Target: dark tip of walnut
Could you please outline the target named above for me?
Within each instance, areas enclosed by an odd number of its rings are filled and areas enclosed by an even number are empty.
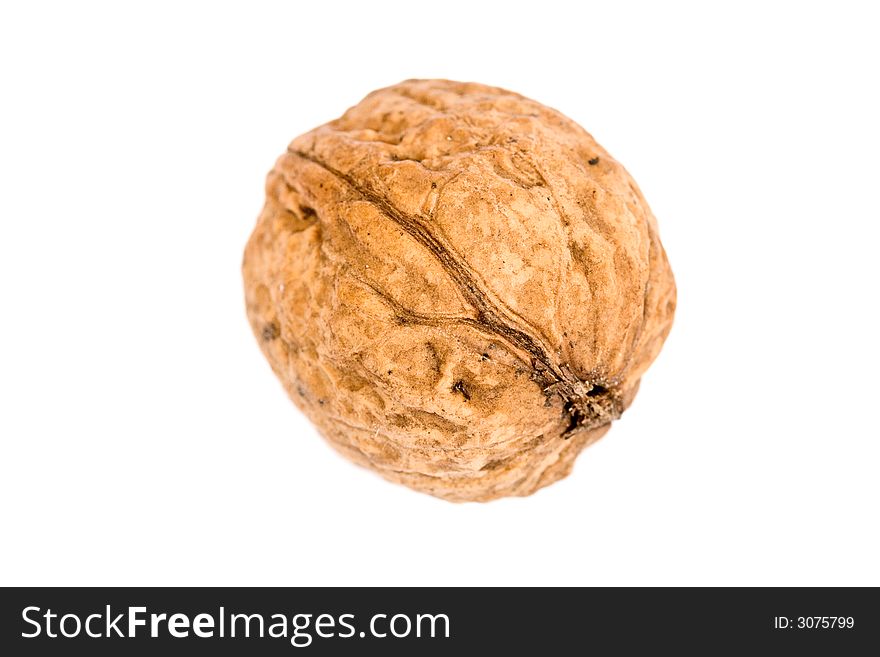
[[[620,417],[623,411],[623,403],[618,392],[614,389],[599,385],[595,385],[584,394],[569,397],[563,404],[563,413],[569,423],[561,436],[567,440],[577,431],[594,429],[609,424]],[[564,393],[563,398],[567,397]]]
[[[589,158],[588,163],[589,165],[594,166],[598,164],[599,162],[599,157],[594,157],[590,159]]]

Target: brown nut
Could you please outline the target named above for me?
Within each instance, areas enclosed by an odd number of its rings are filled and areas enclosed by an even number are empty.
[[[267,200],[246,249],[243,268],[248,316],[261,347],[294,402],[338,451],[392,480],[449,500],[485,500],[510,495],[526,495],[567,475],[579,451],[603,435],[633,399],[642,375],[657,355],[670,328],[675,306],[675,285],[650,209],[629,174],[576,123],[539,103],[499,88],[441,80],[413,80],[373,92],[340,118],[295,139],[267,177]]]

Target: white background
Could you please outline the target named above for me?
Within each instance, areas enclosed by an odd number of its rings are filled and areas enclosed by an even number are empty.
[[[863,3],[715,3],[445,2],[130,3],[5,3],[0,11],[0,431],[0,583],[153,585],[512,584],[879,585],[878,268],[880,150],[877,22]],[[261,354],[246,322],[239,269],[242,250],[263,201],[263,177],[293,137],[339,115],[372,89],[412,77],[445,77],[502,85],[555,107],[585,126],[637,179],[657,216],[679,287],[677,323],[632,407],[601,442],[582,454],[571,477],[528,498],[457,506],[388,483],[332,452],[287,399]]]

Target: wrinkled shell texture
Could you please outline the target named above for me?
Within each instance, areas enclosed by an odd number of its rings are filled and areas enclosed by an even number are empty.
[[[553,109],[499,88],[440,80],[413,80],[373,92],[340,118],[295,139],[267,177],[267,200],[245,251],[243,267],[248,315],[259,344],[293,401],[341,453],[391,480],[456,502],[530,493],[569,474],[578,452],[602,436],[633,399],[643,373],[656,357],[672,324],[676,288],[652,214],[631,176],[578,125]]]

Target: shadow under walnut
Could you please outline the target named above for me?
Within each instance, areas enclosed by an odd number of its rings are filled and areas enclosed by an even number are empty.
[[[412,80],[372,93],[340,118],[295,139],[267,177],[267,200],[245,251],[243,267],[248,317],[264,353],[295,403],[338,451],[389,479],[445,499],[462,501],[528,494],[569,474],[578,452],[603,435],[633,400],[641,377],[659,351],[671,325],[675,306],[675,283],[658,236],[656,222],[634,181],[582,128],[553,109],[499,88],[440,80]]]

